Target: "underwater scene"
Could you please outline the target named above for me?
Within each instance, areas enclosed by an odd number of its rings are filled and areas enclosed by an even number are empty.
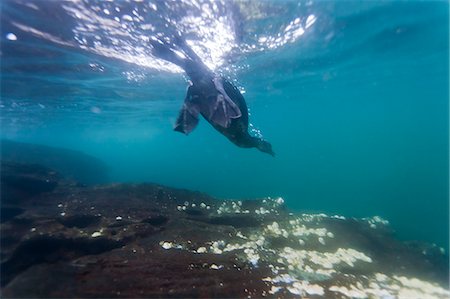
[[[70,0],[4,0],[0,2],[1,58],[1,158],[0,291],[3,298],[449,298],[449,1],[184,0]]]

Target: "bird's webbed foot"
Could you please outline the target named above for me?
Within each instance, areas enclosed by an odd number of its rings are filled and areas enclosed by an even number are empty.
[[[199,121],[199,112],[200,114],[199,108],[196,102],[192,98],[191,86],[188,90],[185,101],[184,100],[183,106],[179,113],[177,120],[174,127],[174,130],[185,134],[188,134],[194,130],[197,125]]]

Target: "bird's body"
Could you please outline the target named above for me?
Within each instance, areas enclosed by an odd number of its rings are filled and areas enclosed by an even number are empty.
[[[183,58],[176,54],[169,44],[154,40],[150,41],[153,47],[153,54],[157,57],[173,63],[183,68],[191,80],[191,84],[188,88],[186,96],[181,110],[174,128],[177,131],[188,134],[195,128],[198,123],[200,114],[218,131],[239,147],[251,148],[255,147],[264,152],[274,155],[270,143],[260,138],[254,137],[249,134],[248,129],[249,122],[248,117],[248,109],[244,98],[238,89],[234,85],[224,78],[215,74],[206,66],[192,49],[183,40],[179,39],[175,45],[177,51],[181,51],[186,58]]]

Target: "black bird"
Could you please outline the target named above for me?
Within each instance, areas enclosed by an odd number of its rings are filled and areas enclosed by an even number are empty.
[[[186,44],[185,40],[180,37],[176,37],[174,43],[169,44],[168,42],[157,39],[151,39],[150,43],[152,46],[152,54],[157,57],[175,64],[184,69],[190,79],[191,83],[188,88],[184,103],[176,122],[174,130],[188,135],[195,128],[198,123],[200,114],[218,131],[239,147],[250,148],[254,147],[273,156],[275,155],[273,151],[270,143],[260,138],[251,136],[248,132],[248,109],[244,98],[238,89],[230,82],[223,77],[214,73],[203,63],[198,55]]]

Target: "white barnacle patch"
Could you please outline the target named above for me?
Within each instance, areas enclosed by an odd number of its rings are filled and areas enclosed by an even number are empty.
[[[268,234],[279,235],[282,233],[278,223],[277,222],[273,222],[273,223],[266,226],[265,230]]]
[[[450,294],[448,290],[442,288],[438,285],[415,278],[411,278],[395,275],[391,277],[381,273],[377,273],[363,280],[358,280],[358,276],[353,278],[353,283],[348,283],[344,285],[333,285],[328,288],[329,291],[337,293],[344,298],[402,298],[406,299],[413,298],[433,298],[440,299],[449,298]]]
[[[350,298],[366,298],[368,297],[366,293],[356,288],[352,285],[349,285],[351,286],[347,288],[346,286],[332,286],[328,289],[331,291],[340,293]]]
[[[225,242],[222,240],[218,241],[216,241],[212,242],[212,244],[209,248],[210,252],[216,254],[221,254],[223,253],[223,249],[225,245]]]
[[[255,209],[255,214],[259,215],[263,215],[268,214],[271,212],[263,207],[258,208],[260,209]]]
[[[271,287],[271,291],[270,289],[269,292],[270,294],[274,294],[278,292],[284,288],[272,285]]]
[[[206,247],[199,247],[196,251],[196,253],[200,253],[198,254],[202,253],[206,253],[207,251]]]
[[[291,227],[282,228],[278,223],[279,222],[272,222],[272,224],[267,225],[264,230],[264,232],[266,235],[275,236],[281,236],[287,239],[292,232],[293,231],[289,228]],[[290,230],[291,232],[287,231]]]
[[[174,246],[175,245],[171,242],[162,241],[161,243],[160,241],[160,244],[162,248],[167,250],[173,248]]]
[[[238,231],[236,234],[237,237],[244,239],[249,239],[247,237],[242,234],[242,232]]]
[[[284,199],[281,197],[277,197],[279,198],[275,199],[275,203],[279,205],[283,205],[284,203]]]
[[[389,222],[387,220],[383,219],[382,218],[378,216],[375,216],[371,218],[363,218],[362,220],[366,221],[369,225],[371,228],[375,229],[381,226],[388,226],[389,224]]]
[[[375,216],[372,218],[375,223],[379,223],[384,225],[388,225],[390,223],[387,220],[383,219],[382,218],[378,216]]]
[[[250,212],[247,210],[242,209],[242,205],[243,205],[242,201],[224,201],[219,207],[217,211],[217,214],[221,215],[222,214],[246,214]]]
[[[246,248],[244,251],[244,252],[247,256],[247,259],[252,265],[257,266],[258,262],[260,259],[260,257],[256,250],[257,249],[250,248]]]
[[[329,216],[323,213],[319,213],[321,214],[301,214],[301,216],[299,218],[300,221],[304,223],[315,222],[323,220],[325,218],[329,218]]]
[[[223,269],[223,265],[221,265],[211,264],[210,267],[210,269],[217,270],[221,269],[222,267]]]
[[[159,244],[162,248],[167,250],[170,249],[176,249],[187,250],[187,249],[183,244],[167,241],[160,241]],[[195,253],[195,250],[194,251]]]
[[[212,240],[194,247],[178,245],[168,241],[161,241],[160,245],[165,249],[177,248],[187,250],[193,254],[221,254],[234,252],[235,258],[255,268],[265,264],[269,267],[271,273],[263,279],[269,289],[267,295],[281,293],[285,296],[298,296],[304,298],[317,296],[322,297],[330,293],[340,298],[449,298],[450,292],[437,285],[411,277],[391,276],[381,273],[367,274],[358,276],[346,273],[346,269],[351,268],[361,269],[366,267],[366,263],[373,263],[372,258],[367,254],[352,248],[337,248],[333,246],[335,236],[324,224],[323,220],[332,219],[345,220],[339,216],[328,216],[324,214],[302,214],[271,222],[257,228],[246,228],[231,234],[228,240]],[[246,205],[239,201],[229,201],[221,204],[218,208],[217,213],[227,214],[246,213],[242,207]],[[265,211],[272,213],[277,210],[271,207],[280,203],[275,199],[268,198],[263,201],[263,206],[255,212],[259,218],[263,218]],[[209,264],[209,270],[220,270],[223,266],[216,264]],[[345,277],[345,279],[331,285],[334,277]],[[374,223],[381,223],[385,225],[381,218],[375,218]],[[199,208],[206,208],[200,202]],[[320,246],[320,244],[330,244],[330,246]],[[280,243],[285,245],[273,246]]]
[[[273,222],[272,224],[267,225],[265,229],[264,228],[264,233],[271,236],[281,236],[285,238],[288,238],[290,234],[286,229],[280,227],[280,226],[277,222]]]
[[[293,294],[296,295],[304,296],[309,295],[320,295],[318,296],[324,295],[324,288],[319,285],[315,284],[311,284],[307,281],[303,281],[297,281],[293,282],[291,286],[287,287],[287,290]]]
[[[411,295],[415,293],[418,294],[423,294],[423,295],[427,294],[446,295],[448,296],[450,294],[449,291],[443,289],[438,286],[439,285],[434,284],[415,278],[409,278],[402,276],[393,276],[393,278],[397,281],[407,290],[413,291]],[[423,299],[426,296],[422,296]],[[402,291],[405,292],[405,290]]]
[[[364,254],[353,249],[339,249],[335,252],[321,252],[309,250],[302,250],[285,247],[278,254],[278,263],[285,265],[284,267],[291,275],[300,279],[304,279],[313,278],[317,280],[329,279],[336,271],[336,266],[342,264],[346,264],[352,267],[357,261],[371,262],[371,259]]]
[[[102,230],[98,231],[97,231],[91,234],[91,237],[94,238],[102,236]]]
[[[263,236],[259,236],[259,238],[255,241],[256,245],[260,246],[261,247],[263,246],[265,241],[265,237]]]
[[[279,212],[280,207],[284,204],[284,199],[280,197],[273,199],[270,197],[266,198],[261,201],[261,206],[255,209],[254,212],[257,215],[259,215],[263,216],[267,214],[278,214]]]

